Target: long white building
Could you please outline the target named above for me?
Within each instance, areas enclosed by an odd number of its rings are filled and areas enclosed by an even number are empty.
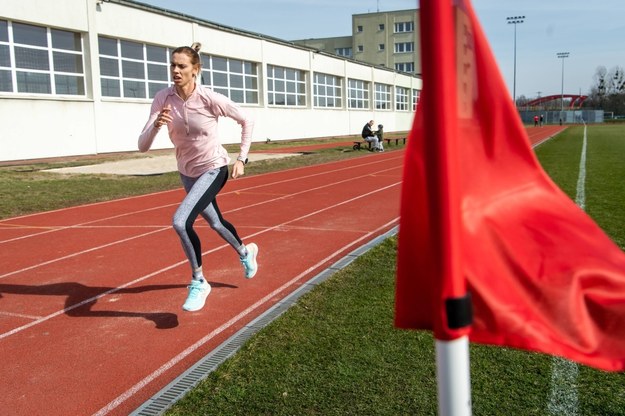
[[[137,150],[137,138],[146,121],[155,92],[170,85],[169,56],[174,47],[202,42],[202,82],[239,103],[256,119],[253,141],[279,140],[357,134],[369,119],[383,124],[387,132],[409,130],[417,106],[422,83],[418,77],[324,53],[286,41],[226,26],[128,0],[66,0],[61,3],[47,0],[4,1],[0,13],[0,161],[131,151]],[[223,143],[236,143],[240,137],[239,126],[227,118],[219,121]],[[163,128],[153,148],[170,148],[171,144]]]

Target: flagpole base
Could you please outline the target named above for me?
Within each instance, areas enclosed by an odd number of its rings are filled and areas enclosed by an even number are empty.
[[[438,407],[440,416],[471,416],[472,412],[470,381],[469,348],[468,336],[464,336],[455,340],[449,341],[436,340],[437,381],[438,387]]]

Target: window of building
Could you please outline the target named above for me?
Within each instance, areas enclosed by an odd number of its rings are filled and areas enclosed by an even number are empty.
[[[364,46],[362,45],[358,45],[357,48],[358,52],[363,52],[364,50]]]
[[[329,74],[315,73],[313,86],[314,104],[315,107],[333,108],[338,108],[342,107],[342,79],[336,76],[330,75]]]
[[[171,51],[165,47],[118,39],[108,38],[99,35],[98,41],[99,45],[99,57],[101,77],[101,92],[104,97],[134,98],[141,99],[153,98],[157,91],[170,86],[169,58]]]
[[[395,23],[395,33],[409,32],[413,32],[414,30],[414,22],[410,21],[412,22],[401,22]]]
[[[398,71],[411,73],[414,72],[414,63],[412,62],[409,62],[405,63],[395,63],[395,69]]]
[[[363,32],[363,27],[362,25],[358,25],[357,28],[357,32]]]
[[[391,110],[391,86],[386,84],[375,83],[375,109],[382,110]]]
[[[384,31],[385,27],[385,25],[383,24],[379,24],[378,26],[378,30],[380,31]]]
[[[407,88],[395,86],[395,109],[398,111],[409,111],[409,89]]]
[[[267,72],[268,104],[275,106],[291,106],[302,107],[306,106],[306,75],[305,71],[271,65],[267,65]]]
[[[412,111],[417,111],[418,106],[420,98],[420,90],[414,89],[412,91]]]
[[[378,46],[378,50],[380,51],[384,51],[385,49],[385,44],[379,44]]]
[[[414,50],[414,42],[397,42],[399,43],[395,43],[395,53],[406,53],[413,52]]]
[[[80,33],[26,24],[0,20],[0,92],[81,96],[86,95],[82,38]]]
[[[353,79],[348,79],[348,107],[354,109],[368,109],[371,107],[369,105],[370,83],[366,81],[359,80]]]
[[[211,86],[213,90],[226,96],[235,102],[246,104],[259,104],[259,94],[258,65],[252,62],[229,58],[201,54],[202,66],[201,83],[205,85]]]
[[[336,55],[351,58],[352,56],[352,48],[350,47],[347,47],[343,48],[336,48],[335,51]]]

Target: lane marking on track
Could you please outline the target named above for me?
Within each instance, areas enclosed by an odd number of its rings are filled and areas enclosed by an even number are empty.
[[[178,204],[171,204],[163,205],[155,207],[151,207],[146,209],[134,211],[103,218],[73,225],[67,226],[58,226],[39,233],[35,233],[10,239],[0,241],[0,244],[3,244],[39,236],[55,232],[67,230],[75,229],[91,224],[97,223],[103,221],[107,221],[123,217],[129,215],[138,214],[161,209]]]
[[[0,228],[11,229],[53,229],[58,227],[52,226],[39,226],[24,224],[13,223],[9,224],[4,223],[0,223]]]
[[[0,315],[4,316],[22,318],[32,320],[40,319],[42,317],[40,316],[28,315],[10,312],[2,311],[0,311]]]
[[[133,280],[117,287],[111,289],[73,305],[68,306],[61,310],[59,310],[30,323],[15,328],[7,332],[0,334],[0,340],[42,323],[86,304],[94,302],[105,296],[116,292],[122,289],[143,281],[148,279],[154,276],[168,271],[179,266],[186,264],[188,259],[183,260],[156,271]],[[283,227],[289,224],[321,213],[358,200],[393,187],[399,186],[402,182],[398,182],[379,188],[358,196],[306,214],[299,217],[271,227],[265,228],[249,235],[245,236],[244,239],[248,239]],[[204,252],[201,255],[207,255],[230,246],[226,243]],[[362,240],[365,237],[360,237],[353,242],[344,247],[343,250]],[[368,233],[364,236],[370,235],[372,233]],[[158,230],[152,233],[163,231]],[[0,277],[8,276],[6,274]],[[113,242],[108,245],[113,245]],[[70,256],[72,257],[76,254]]]
[[[43,262],[27,267],[0,275],[0,279],[43,266],[74,257],[79,255],[89,253],[101,249],[107,248],[117,244],[124,243],[129,241],[156,233],[166,231],[172,227],[168,226],[154,231],[119,240],[74,253],[63,256]],[[345,180],[329,183],[313,188],[306,189],[302,191],[282,195],[278,197],[252,204],[249,204],[238,208],[234,208],[223,213],[228,214],[239,211],[254,208],[269,203],[271,203],[285,199],[289,199],[296,196],[341,184],[347,182],[354,181],[353,177]],[[129,214],[121,214],[111,218],[118,218],[122,216],[146,212],[155,209],[160,209],[160,207],[136,211]],[[97,221],[91,221],[91,222],[64,228],[62,229],[76,229],[90,223],[99,222]],[[389,170],[397,169],[397,167],[386,169]],[[12,241],[20,239],[21,238],[17,238]],[[40,235],[45,233],[38,233]],[[179,203],[173,204],[178,205]]]
[[[0,279],[2,279],[10,276],[28,271],[41,267],[49,265],[54,263],[99,250],[140,238],[168,230],[172,227],[167,226],[150,232],[140,234],[130,237],[105,244],[80,251],[39,263],[20,269],[0,275]]]
[[[376,164],[401,159],[404,157],[397,157],[395,158],[377,159],[370,163],[364,163],[342,167],[338,169],[325,171],[313,174],[308,174],[291,178],[285,179],[225,192],[219,194],[220,198],[231,194],[235,195],[255,189],[302,180],[324,175],[333,174],[342,171],[349,171],[359,167],[369,167]],[[152,211],[179,205],[180,201],[161,205],[135,211],[129,211],[109,217],[105,217],[82,223],[66,226],[61,226],[38,233],[35,233],[6,240],[0,241],[0,244],[11,242],[69,229],[94,223],[116,219],[126,216]],[[172,192],[181,192],[180,187],[178,189],[114,200],[80,206],[66,208],[42,213],[32,214],[26,216],[0,220],[0,225],[4,225],[7,221],[69,210],[84,207],[92,206],[120,201],[124,201]],[[257,176],[239,178],[240,181],[258,178]],[[295,168],[284,172],[294,171],[301,168]],[[272,172],[264,175],[269,176],[276,173]],[[398,169],[396,167],[388,169]],[[354,180],[353,177],[348,180]]]
[[[364,235],[326,257],[295,277],[256,302],[235,316],[225,323],[208,334],[176,356],[112,401],[97,412],[92,416],[102,416],[106,415],[175,365],[221,333],[228,329],[244,318],[249,315],[256,309],[274,298],[284,291],[290,286],[296,283],[308,274],[332,260],[339,254],[368,238],[391,226],[399,221],[399,217],[396,218],[384,225]]]

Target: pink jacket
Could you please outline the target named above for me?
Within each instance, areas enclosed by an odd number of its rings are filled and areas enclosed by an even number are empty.
[[[251,138],[254,122],[238,105],[225,96],[215,92],[206,86],[196,85],[196,89],[185,101],[176,94],[175,86],[157,92],[152,103],[150,117],[139,137],[138,147],[141,152],[145,152],[149,150],[158,131],[154,124],[162,108],[169,104],[171,108],[172,122],[168,123],[168,134],[175,148],[178,169],[183,175],[195,178],[200,176],[208,170],[219,168],[226,165],[230,162],[227,151],[220,143],[217,132],[218,118],[224,116],[232,118],[242,127],[240,151],[239,158],[247,158],[251,143]]]

